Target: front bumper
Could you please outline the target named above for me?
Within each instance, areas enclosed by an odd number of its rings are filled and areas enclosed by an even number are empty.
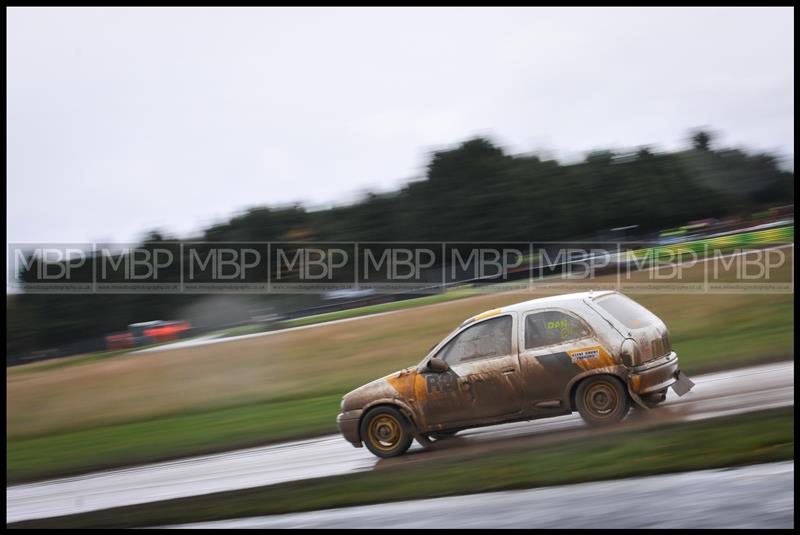
[[[363,410],[359,409],[356,410],[346,411],[338,415],[336,420],[338,429],[345,439],[356,447],[362,447],[362,442],[359,435],[359,423]]]
[[[671,352],[667,356],[659,358],[639,366],[630,369],[629,382],[632,391],[640,396],[665,390],[678,381],[678,378],[681,373],[678,367],[678,360],[676,352]]]

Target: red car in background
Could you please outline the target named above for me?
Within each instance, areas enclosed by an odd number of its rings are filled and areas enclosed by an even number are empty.
[[[129,325],[127,331],[111,334],[105,337],[107,349],[122,349],[162,342],[176,340],[189,333],[192,327],[190,323],[186,321],[171,321],[153,320],[155,321],[142,322]]]

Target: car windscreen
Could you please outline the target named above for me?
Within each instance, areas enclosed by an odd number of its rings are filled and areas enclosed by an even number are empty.
[[[626,296],[619,294],[612,294],[596,300],[596,304],[605,310],[629,329],[636,329],[652,325],[658,321],[657,317],[644,307]]]

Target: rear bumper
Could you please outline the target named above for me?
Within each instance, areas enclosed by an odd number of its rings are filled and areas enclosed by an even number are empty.
[[[340,413],[337,417],[337,427],[345,439],[356,447],[362,447],[362,442],[359,435],[359,423],[363,410],[359,409]]]
[[[677,381],[679,373],[677,353],[673,352],[666,356],[659,358],[640,366],[634,367],[630,369],[629,382],[632,391],[639,395],[643,395],[667,389]]]

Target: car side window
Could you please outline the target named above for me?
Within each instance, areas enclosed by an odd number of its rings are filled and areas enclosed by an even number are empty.
[[[525,320],[525,349],[532,349],[565,342],[589,336],[591,332],[580,320],[568,314],[558,311],[546,311],[528,315]]]
[[[444,360],[451,366],[467,360],[503,356],[511,354],[512,320],[511,316],[504,316],[487,320],[466,329],[449,342],[437,353],[437,357]]]

